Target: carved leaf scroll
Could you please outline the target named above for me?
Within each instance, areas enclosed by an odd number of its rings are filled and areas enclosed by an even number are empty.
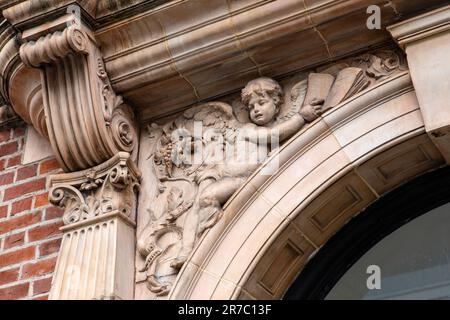
[[[110,212],[117,212],[128,218],[133,219],[132,214],[135,203],[135,194],[139,186],[140,175],[134,167],[130,167],[130,163],[125,153],[120,153],[108,162],[114,164],[109,168],[104,168],[105,165],[87,170],[81,173],[71,174],[76,176],[81,174],[82,176],[72,181],[66,178],[68,174],[57,175],[52,178],[61,181],[54,184],[49,193],[49,202],[64,209],[63,221],[66,225],[94,218]]]

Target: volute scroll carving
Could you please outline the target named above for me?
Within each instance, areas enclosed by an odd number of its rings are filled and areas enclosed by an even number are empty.
[[[137,153],[137,129],[133,110],[113,91],[106,72],[101,54],[91,33],[84,27],[73,25],[40,37],[35,41],[26,42],[20,48],[20,56],[24,64],[30,67],[39,68],[42,74],[42,91],[48,136],[57,158],[65,171],[75,171],[89,168],[102,163],[121,151],[129,152],[135,160]]]
[[[65,29],[61,32],[51,33],[38,39],[36,42],[28,42],[20,47],[20,55],[24,64],[31,67],[38,67],[43,64],[47,64],[53,62],[57,62],[62,58],[66,57],[70,53],[83,53],[88,54],[87,45],[87,35],[77,27],[73,26]]]
[[[56,174],[50,177],[49,199],[52,204],[63,209],[62,241],[54,276],[49,299],[129,299],[133,298],[135,227],[136,198],[140,187],[140,173],[129,153],[120,152],[109,160],[92,168],[76,172]],[[69,282],[71,290],[64,290]],[[75,278],[73,271],[77,269]]]
[[[133,215],[136,195],[139,188],[140,173],[131,160],[128,153],[120,152],[120,153],[102,165],[76,173],[55,175],[51,179],[52,186],[49,193],[49,200],[53,205],[58,206],[64,209],[63,220],[64,224],[67,225],[99,217],[108,213],[117,213],[130,220],[135,221]]]

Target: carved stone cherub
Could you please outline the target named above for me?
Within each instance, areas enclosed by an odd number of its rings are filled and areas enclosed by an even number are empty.
[[[177,257],[172,263],[172,267],[181,267],[194,247],[197,237],[210,227],[215,224],[222,214],[222,206],[230,197],[256,169],[267,156],[274,139],[279,143],[289,138],[304,126],[306,120],[302,113],[307,115],[308,120],[312,120],[320,114],[323,100],[314,100],[309,104],[302,107],[300,111],[281,121],[276,120],[283,102],[284,93],[280,85],[272,79],[263,77],[249,82],[242,91],[241,98],[249,113],[250,123],[241,124],[233,134],[226,137],[225,142],[227,150],[232,150],[232,155],[228,154],[222,161],[207,170],[199,172],[195,179],[199,185],[198,198],[185,221],[183,229],[182,247]]]
[[[399,71],[399,59],[395,60],[390,52],[378,56],[366,55],[330,66],[318,73],[312,72],[299,82],[287,81],[285,89],[290,93],[285,95],[281,86],[274,80],[263,77],[249,82],[242,91],[239,103],[231,104],[216,101],[205,103],[189,109],[161,126],[154,124],[150,127],[149,154],[156,184],[155,197],[148,199],[150,219],[138,236],[137,246],[141,257],[142,266],[139,270],[139,278],[145,277],[149,290],[158,296],[166,295],[170,291],[179,269],[184,263],[204,231],[214,225],[220,218],[223,212],[222,207],[227,201],[280,143],[290,138],[307,123],[315,120],[323,113],[362,91],[369,86]],[[225,153],[217,162],[208,160]],[[195,131],[198,126],[202,127],[201,134]]]

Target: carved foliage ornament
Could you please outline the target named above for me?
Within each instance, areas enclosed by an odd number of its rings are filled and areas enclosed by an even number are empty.
[[[92,36],[86,31],[76,26],[70,26],[61,31],[47,34],[36,41],[31,41],[21,45],[20,54],[22,60],[27,66],[39,68],[43,74],[43,81],[42,85],[44,108],[49,139],[60,163],[65,171],[73,171],[89,168],[104,162],[120,151],[130,152],[135,159],[137,152],[137,139],[135,119],[132,109],[124,103],[121,97],[115,94],[105,70],[101,54]]]
[[[222,206],[277,146],[270,138],[276,136],[281,143],[289,138],[309,122],[313,121],[326,111],[374,84],[402,70],[403,66],[396,53],[389,51],[381,51],[373,54],[366,54],[311,73],[303,80],[293,84],[287,95],[277,82],[268,78],[261,78],[250,81],[242,91],[241,97],[231,105],[223,102],[211,102],[189,109],[177,118],[161,126],[155,124],[149,125],[151,164],[154,168],[158,185],[157,196],[148,202],[149,222],[138,236],[137,248],[142,259],[137,275],[144,274],[150,291],[159,296],[168,294],[175,277],[204,231],[212,227],[223,214]]]
[[[131,215],[134,211],[135,193],[139,186],[140,173],[130,160],[128,154],[122,152],[106,163],[94,168],[72,174],[64,174],[55,176],[52,181],[53,185],[49,193],[49,199],[51,203],[64,209],[63,221],[66,225],[98,217],[107,213],[117,212],[131,220],[135,218]]]

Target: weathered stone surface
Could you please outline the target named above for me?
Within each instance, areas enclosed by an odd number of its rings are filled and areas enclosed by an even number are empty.
[[[120,153],[106,162],[96,167],[80,172],[60,174],[52,176],[49,197],[50,202],[64,209],[63,220],[65,226],[61,228],[64,233],[50,295],[49,299],[133,299],[134,292],[135,212],[136,200],[140,177],[140,173],[130,158],[130,154]]]
[[[103,64],[101,54],[88,30],[83,25],[66,25],[71,18],[65,18],[66,24],[58,23],[54,26],[47,26],[46,32],[51,32],[55,27],[63,29],[39,37],[43,30],[31,30],[23,38],[28,41],[20,47],[20,55],[24,64],[30,67],[41,67],[44,105],[48,136],[56,156],[65,171],[72,171],[88,168],[99,164],[110,158],[119,151],[131,152],[135,158],[137,151],[137,139],[133,111],[112,89]],[[30,39],[40,37],[35,41]]]
[[[30,165],[0,175],[4,205],[0,205],[0,220],[8,232],[31,225],[33,229],[12,234],[0,242],[1,249],[15,250],[28,242],[64,234],[51,288],[50,299],[75,299],[260,298],[279,298],[315,252],[348,221],[376,199],[412,178],[450,163],[448,71],[449,6],[416,17],[416,12],[444,4],[445,0],[339,1],[256,0],[240,1],[86,0],[68,1],[0,0],[0,129],[12,126],[20,118],[35,128],[27,134],[48,140],[57,160]],[[31,250],[16,262],[7,252],[5,266],[45,257],[19,268],[25,280],[43,277],[28,287],[28,282],[6,288],[0,295],[11,297],[35,296],[46,299],[59,241]],[[23,139],[8,140],[21,134],[20,130],[0,135],[1,169],[23,162],[42,160],[46,150],[29,136],[22,160]],[[366,25],[368,4],[381,6],[381,30],[370,30]],[[388,29],[408,55],[409,72],[402,55],[395,52],[385,26],[405,17],[414,16]],[[31,179],[59,167],[67,172],[51,177],[52,189],[45,190],[46,178]],[[136,204],[140,173],[134,162],[138,159],[143,173],[142,196]],[[14,270],[5,274],[8,284],[18,281]],[[64,227],[57,221],[34,226],[36,223],[62,217]],[[50,202],[61,208],[44,208]],[[43,210],[30,215],[31,207]]]
[[[281,77],[298,70],[303,70],[388,41],[390,37],[383,28],[403,17],[430,7],[444,4],[446,0],[416,1],[395,0],[388,3],[381,1],[356,0],[339,2],[327,1],[300,1],[294,0],[272,1],[261,0],[231,1],[181,1],[177,2],[153,1],[97,1],[84,0],[78,2],[84,19],[91,24],[105,61],[106,69],[111,78],[112,87],[139,110],[142,120],[146,121],[172,114],[190,105],[238,90],[244,86],[246,82],[259,76]],[[66,14],[69,1],[50,1],[45,5],[31,5],[30,0],[13,2],[3,13],[10,23],[24,34],[32,27],[59,19]],[[366,26],[367,6],[380,4],[383,30],[369,30]],[[41,14],[51,6],[55,8],[49,15]],[[128,20],[129,15],[137,12],[141,13]]]
[[[53,155],[53,151],[49,142],[44,137],[37,133],[37,132],[34,128],[30,126],[27,131],[26,142],[24,147],[23,164],[31,163],[49,157]]]
[[[141,155],[140,167],[149,167],[144,178],[156,185],[142,190],[150,196],[141,200],[140,211],[148,211],[149,216],[141,215],[139,223],[137,248],[140,255],[137,260],[138,269],[137,282],[146,281],[149,289],[157,296],[168,295],[177,272],[183,265],[204,232],[216,224],[223,215],[222,207],[227,201],[262,164],[271,152],[276,152],[279,146],[309,123],[313,122],[329,110],[377,83],[399,73],[403,67],[401,58],[391,51],[382,51],[347,60],[323,69],[320,73],[310,73],[306,78],[289,84],[287,93],[275,80],[263,77],[251,81],[242,89],[241,96],[231,104],[220,102],[209,102],[187,110],[180,116],[160,126],[153,124],[148,127],[148,138],[144,139],[146,152]],[[315,163],[313,158],[290,169],[281,181],[261,195],[271,204],[271,199],[291,188],[298,175],[307,170],[309,163]],[[329,137],[329,143],[319,144],[312,148],[317,149],[314,157],[316,162],[323,155],[324,161],[340,146],[334,137]],[[330,162],[330,166],[346,162],[347,158],[341,156]],[[272,169],[266,167],[265,175],[271,175],[279,169],[275,164]],[[263,213],[265,209],[257,207],[253,211]]]
[[[350,219],[371,203],[400,184],[428,171],[446,165],[442,155],[426,134],[419,107],[408,72],[403,72],[390,78],[345,101],[299,132],[285,144],[254,174],[248,179],[238,193],[224,206],[224,217],[202,237],[178,277],[170,294],[169,299],[235,299],[239,297],[250,297],[258,299],[279,299],[308,261],[326,241]],[[274,175],[264,176],[260,171],[275,161],[279,161],[279,168]],[[350,155],[352,142],[357,144],[362,141],[359,155],[355,158]],[[374,128],[380,128],[374,135]],[[392,105],[398,106],[393,111]]]

